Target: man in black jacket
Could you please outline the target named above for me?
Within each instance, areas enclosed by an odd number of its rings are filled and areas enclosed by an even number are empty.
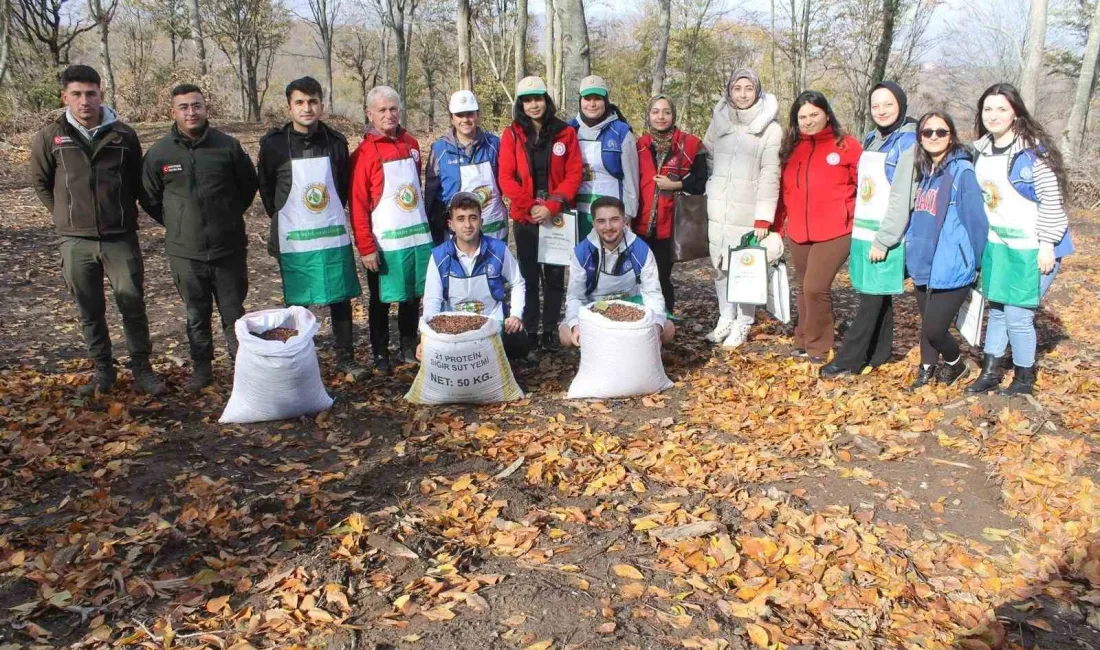
[[[349,225],[344,209],[348,201],[349,151],[345,136],[321,121],[324,111],[322,86],[309,76],[288,83],[286,94],[291,121],[280,128],[274,128],[261,139],[258,161],[259,193],[271,222],[269,253],[279,259],[286,304],[294,305],[329,305],[338,370],[357,379],[367,372],[355,362],[352,299],[361,293]],[[340,201],[328,200],[333,192]]]
[[[104,274],[110,282],[122,319],[137,392],[158,395],[165,392],[165,385],[155,376],[150,365],[151,345],[143,291],[144,265],[137,235],[137,200],[141,199],[141,146],[133,129],[119,121],[113,109],[102,105],[99,73],[87,66],[73,65],[60,73],[61,97],[68,108],[61,117],[38,132],[31,146],[30,173],[38,198],[52,213],[55,229],[61,240],[62,271],[68,288],[79,308],[84,339],[96,367],[94,378],[78,392],[85,397],[109,391],[117,378],[105,313]]]
[[[186,306],[188,339],[194,368],[185,388],[195,393],[213,382],[212,364],[214,349],[211,325],[213,307],[216,300],[230,359],[235,358],[237,342],[233,326],[244,313],[244,301],[248,291],[247,250],[244,215],[257,193],[257,176],[252,161],[237,140],[209,125],[205,100],[200,87],[184,83],[173,89],[171,113],[175,122],[170,133],[155,143],[146,154],[143,166],[143,185],[148,198],[146,209],[153,218],[166,227],[165,248],[176,287]]]

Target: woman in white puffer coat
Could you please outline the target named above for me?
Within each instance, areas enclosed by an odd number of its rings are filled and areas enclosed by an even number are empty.
[[[716,271],[715,283],[720,315],[717,327],[705,337],[709,341],[733,349],[745,342],[755,318],[755,305],[731,303],[726,300],[727,253],[730,246],[738,246],[743,235],[755,230],[758,240],[763,241],[774,219],[780,187],[780,166],[779,153],[782,137],[782,128],[777,120],[779,106],[775,96],[763,92],[757,74],[748,68],[734,71],[727,85],[725,97],[718,102],[704,139],[704,145],[712,162],[712,172],[707,185],[710,255]],[[782,254],[781,239],[773,236],[767,243],[769,263]]]

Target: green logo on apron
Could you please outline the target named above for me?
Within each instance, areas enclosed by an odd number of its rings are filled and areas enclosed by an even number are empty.
[[[329,198],[326,185],[318,183],[311,183],[305,189],[303,195],[303,201],[306,208],[311,212],[316,213],[320,213],[324,211],[328,204]]]

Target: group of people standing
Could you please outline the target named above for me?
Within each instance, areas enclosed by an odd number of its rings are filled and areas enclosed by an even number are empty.
[[[968,390],[987,391],[1000,387],[1005,349],[1012,343],[1014,374],[1008,393],[1031,392],[1035,374],[1034,312],[1071,247],[1064,202],[1066,173],[1056,146],[1008,84],[993,85],[979,100],[974,147],[963,146],[951,116],[938,110],[910,119],[905,92],[891,81],[877,85],[867,100],[876,128],[860,142],[845,132],[822,93],[807,91],[795,98],[784,133],[777,104],[751,69],[733,72],[702,140],[677,128],[675,103],[663,94],[650,99],[640,137],[610,99],[609,85],[597,75],[581,80],[578,115],[564,122],[540,77],[526,77],[517,84],[513,120],[500,137],[482,130],[477,96],[466,90],[450,97],[451,128],[422,156],[420,144],[400,125],[401,99],[389,86],[376,87],[366,96],[368,128],[354,153],[343,135],[324,122],[323,88],[308,76],[286,86],[288,122],[264,135],[255,167],[236,140],[209,125],[201,88],[183,84],[172,91],[173,128],[143,156],[135,133],[101,103],[98,73],[86,66],[71,66],[60,76],[66,112],[35,139],[30,167],[39,196],[51,211],[62,242],[63,273],[77,303],[96,374],[82,393],[107,392],[116,380],[105,319],[102,277],[107,274],[123,315],[138,390],[158,395],[166,389],[150,368],[141,253],[136,236],[137,203],[166,228],[165,249],[186,313],[194,372],[186,387],[197,391],[213,382],[212,309],[217,305],[231,358],[236,346],[232,331],[248,289],[244,216],[257,191],[270,218],[269,251],[278,258],[287,305],[329,305],[338,370],[358,378],[367,370],[356,362],[351,299],[361,294],[356,259],[365,267],[369,294],[368,321],[374,366],[390,371],[389,306],[397,302],[400,361],[416,362],[419,318],[445,311],[471,311],[499,319],[509,358],[580,343],[576,315],[581,304],[620,296],[644,304],[655,314],[663,343],[674,337],[673,240],[678,194],[706,195],[710,256],[714,271],[719,320],[706,340],[733,349],[748,340],[757,306],[727,301],[731,249],[751,233],[777,263],[788,243],[798,282],[794,353],[821,364],[827,378],[888,362],[893,340],[893,299],[912,277],[922,318],[921,361],[914,387],[934,381],[952,385],[968,372],[948,327],[977,281],[990,306],[982,374]],[[578,238],[566,287],[565,265],[540,258],[540,229],[575,213]],[[835,357],[831,284],[846,260],[859,300],[857,312]],[[507,247],[510,217],[516,254]]]

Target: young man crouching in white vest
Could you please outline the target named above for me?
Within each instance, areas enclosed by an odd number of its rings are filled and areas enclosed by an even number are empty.
[[[591,204],[593,229],[586,238],[575,247],[571,258],[565,320],[558,330],[562,346],[580,346],[579,313],[582,306],[601,300],[621,299],[640,303],[653,312],[656,322],[661,330],[660,337],[663,344],[671,342],[675,334],[675,326],[667,318],[655,260],[648,246],[629,229],[623,202],[616,197],[602,196]]]
[[[423,302],[423,316],[426,321],[444,311],[463,311],[497,319],[502,322],[504,350],[510,359],[522,359],[530,352],[530,345],[522,320],[514,314],[522,315],[525,304],[525,282],[519,271],[518,263],[502,239],[482,236],[482,204],[479,196],[470,192],[457,192],[450,201],[447,225],[454,235],[433,249],[426,275]],[[419,361],[422,352],[419,346],[416,354]]]

